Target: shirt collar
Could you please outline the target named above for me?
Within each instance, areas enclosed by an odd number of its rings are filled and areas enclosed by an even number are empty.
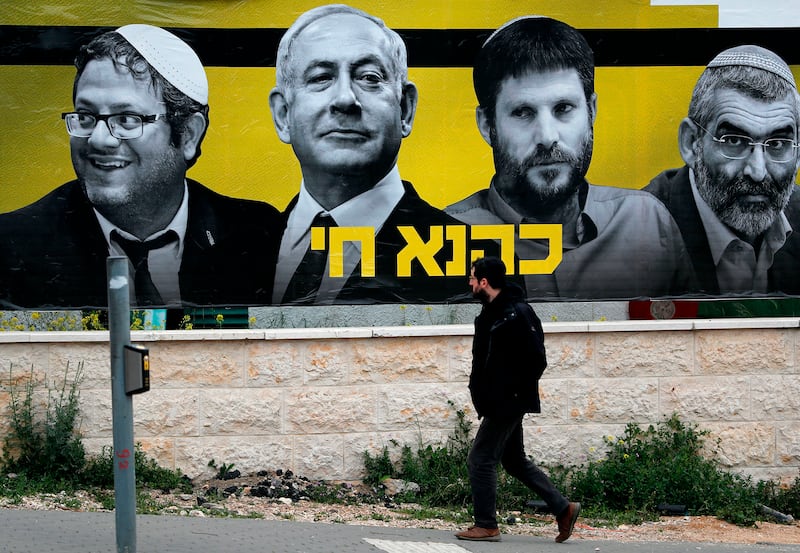
[[[591,240],[607,225],[611,218],[612,213],[602,209],[595,200],[596,193],[595,188],[584,179],[581,184],[581,197],[585,198],[581,212],[576,223],[580,242]],[[529,222],[503,199],[497,190],[493,179],[489,188],[487,200],[490,210],[499,216],[504,222],[517,225]]]
[[[701,196],[696,184],[694,171],[689,167],[689,177],[693,196],[703,225],[706,233],[714,264],[717,265],[732,241],[742,241],[728,226],[723,223]],[[781,248],[792,231],[791,226],[782,210],[779,216],[766,231],[764,238],[764,242],[773,253]]]
[[[400,201],[405,191],[396,164],[386,176],[370,189],[360,194],[329,211],[325,210],[311,195],[306,188],[304,180],[301,184],[297,202],[289,217],[287,227],[296,230],[297,234],[293,235],[296,241],[301,240],[315,217],[320,213],[330,214],[337,226],[344,227],[373,227],[376,235]]]
[[[183,247],[188,221],[188,188],[184,180],[184,190],[182,202],[174,217],[166,227],[147,237],[146,240],[155,238],[171,230],[175,231],[178,236],[179,249]],[[128,232],[118,227],[112,223],[95,209],[93,210],[102,230],[106,242],[111,248],[111,232],[115,230],[122,236],[129,239],[138,241],[139,239]]]

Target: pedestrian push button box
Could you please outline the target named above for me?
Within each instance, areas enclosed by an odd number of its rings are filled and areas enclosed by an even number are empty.
[[[150,387],[149,360],[149,350],[143,346],[133,345],[124,345],[125,386],[126,394],[130,395],[137,394],[149,391]]]

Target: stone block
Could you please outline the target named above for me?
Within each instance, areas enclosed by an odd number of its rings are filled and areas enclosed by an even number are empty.
[[[691,377],[679,378],[665,377],[660,380],[660,413],[667,417],[677,412],[681,418],[696,421],[739,421],[748,420],[751,415],[751,401],[750,378],[745,376],[721,377]]]
[[[299,435],[294,437],[294,451],[292,469],[297,475],[313,479],[328,479],[339,480],[344,479],[344,463],[343,436],[339,434],[317,434],[315,435]]]
[[[135,437],[135,443],[140,445],[147,459],[152,459],[156,461],[160,467],[175,470],[175,444],[173,438],[143,438]]]
[[[529,415],[534,417],[542,424],[565,424],[570,422],[569,415],[568,402],[570,385],[571,379],[542,379],[539,383],[539,392],[541,408],[541,413]]]
[[[750,377],[751,383],[752,408],[753,412],[752,418],[756,420],[796,420],[800,411],[800,377],[793,375],[763,375]]]
[[[354,383],[372,383],[445,382],[448,374],[448,357],[449,353],[447,337],[426,337],[413,340],[399,338],[377,340],[354,340],[352,344],[353,350],[353,360],[352,379]]]
[[[335,385],[343,385],[348,383],[349,373],[352,369],[355,373],[358,362],[357,355],[353,353],[355,340],[343,340],[331,341],[327,340],[316,343],[310,343],[306,346],[303,384],[312,386]]]
[[[96,438],[83,437],[81,441],[82,441],[86,454],[90,456],[96,456],[107,455],[113,448],[113,439],[110,434],[108,437]],[[170,468],[172,467],[168,465],[162,465]]]
[[[49,371],[49,363],[48,344],[12,343],[4,343],[0,344],[0,383],[7,384],[9,378],[16,380],[21,375],[30,375],[32,367],[35,374],[41,374]]]
[[[781,466],[787,466],[800,467],[800,422],[794,421],[779,422],[775,423],[776,431],[776,446],[777,450],[776,461],[776,465]]]
[[[739,374],[788,374],[794,372],[793,361],[793,333],[785,329],[749,329],[705,330],[695,332],[695,344],[698,370],[703,374],[714,375]]]
[[[545,342],[548,362],[548,366],[542,378],[561,378],[590,377],[595,374],[594,357],[594,337],[589,334],[556,333],[546,335]]]
[[[68,366],[70,374],[74,374],[75,370],[82,365],[83,383],[82,387],[110,389],[111,383],[110,347],[107,342],[99,343],[55,343],[50,346],[49,365],[53,375],[63,375]]]
[[[531,415],[527,415],[524,421],[524,440],[526,452],[536,464],[551,466],[577,466],[590,461],[596,461],[605,457],[607,450],[606,438],[613,439],[623,433],[625,425],[585,425],[581,424],[565,425],[539,425],[537,419]]]
[[[305,352],[306,350],[305,341],[260,341],[247,344],[247,386],[298,386],[303,384]]]
[[[381,386],[378,392],[378,426],[381,431],[400,429],[419,428],[452,428],[455,423],[457,409],[473,413],[469,392],[462,383],[447,384],[435,383],[422,383],[414,385],[397,384]]]
[[[774,482],[787,487],[793,485],[798,475],[798,471],[797,467],[743,467],[734,470],[739,474],[745,477],[750,477],[753,482]]]
[[[724,467],[759,467],[774,465],[776,454],[776,430],[774,425],[763,422],[723,423],[704,423],[699,428],[711,430],[711,434],[706,437],[704,449],[709,456],[713,455]]]
[[[4,389],[0,388],[0,437],[4,437],[9,434],[11,427],[11,403],[12,401],[10,392],[9,392]],[[1,449],[3,440],[0,438],[0,447]],[[0,453],[0,458],[2,457]]]
[[[234,390],[228,389],[204,389],[199,392],[199,414],[201,433],[205,435],[243,435],[282,434],[283,391],[278,389],[247,388]]]
[[[343,435],[344,459],[344,466],[341,478],[350,481],[363,479],[365,475],[364,453],[369,452],[373,457],[382,455],[383,448],[386,447],[391,461],[399,468],[401,453],[404,446],[410,447],[413,453],[429,445],[433,447],[445,447],[452,431],[438,430],[431,431],[427,430],[407,430],[402,431],[355,434]]]
[[[84,436],[92,438],[104,438],[112,436],[113,425],[111,389],[107,390],[85,390],[81,391],[80,399],[81,431]]]
[[[598,376],[611,377],[650,377],[668,374],[691,374],[693,370],[693,338],[690,332],[621,332],[597,334],[597,351],[596,360]]]
[[[243,344],[235,341],[164,342],[150,344],[150,371],[152,388],[234,387],[243,386],[244,362]]]
[[[593,379],[572,379],[569,394],[570,418],[577,423],[585,423],[590,422],[606,424],[650,421],[656,418],[658,413],[658,380],[654,378],[597,378]]]
[[[293,389],[287,392],[285,399],[286,432],[290,434],[320,434],[338,432],[365,432],[375,430],[376,420],[376,401],[374,388],[365,386],[346,387],[322,387]]]
[[[196,436],[200,433],[199,422],[199,391],[194,389],[153,389],[149,392],[134,396],[134,431],[137,435],[155,437]]]
[[[448,355],[449,355],[449,371],[448,380],[452,382],[467,382],[471,371],[472,363],[472,337],[463,337],[453,336],[450,340]]]

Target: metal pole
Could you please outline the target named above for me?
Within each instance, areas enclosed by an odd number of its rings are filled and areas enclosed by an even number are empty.
[[[136,502],[132,397],[125,392],[124,346],[130,344],[130,308],[128,262],[127,257],[108,257],[107,263],[111,374],[114,472],[116,539],[118,553],[136,553]]]

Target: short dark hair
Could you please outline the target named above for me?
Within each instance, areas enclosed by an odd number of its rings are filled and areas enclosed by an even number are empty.
[[[478,55],[473,71],[473,85],[479,105],[485,112],[490,122],[494,122],[496,102],[502,83],[509,77],[519,77],[529,72],[538,72],[568,69],[575,69],[582,83],[587,103],[594,93],[594,54],[584,36],[574,28],[560,21],[545,17],[523,17],[511,21],[494,32],[483,45]]]
[[[152,67],[146,60],[121,34],[114,31],[109,31],[96,37],[87,44],[81,47],[75,59],[76,74],[73,86],[73,103],[76,97],[78,83],[88,63],[94,60],[110,59],[115,65],[127,68],[136,79],[149,79],[154,92],[161,92],[162,98],[166,106],[167,120],[171,128],[171,145],[178,147],[181,143],[181,136],[186,122],[193,113],[202,113],[206,121],[206,131],[209,123],[208,108],[180,91]],[[187,167],[192,167],[201,154],[200,145],[205,135],[205,130],[198,143],[195,155],[191,160],[187,160]]]
[[[506,268],[505,264],[500,258],[489,256],[488,257],[478,258],[473,261],[471,265],[473,269],[475,278],[479,280],[485,278],[491,287],[495,289],[503,289],[506,285]]]

